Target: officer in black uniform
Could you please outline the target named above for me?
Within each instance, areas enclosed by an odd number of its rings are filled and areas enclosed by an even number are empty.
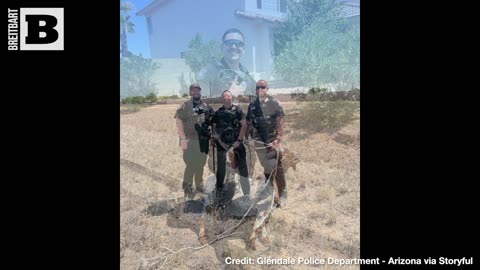
[[[246,115],[240,107],[232,104],[232,95],[229,90],[225,90],[222,94],[223,106],[215,112],[214,130],[215,130],[214,138],[216,142],[217,153],[216,192],[217,207],[224,207],[224,186],[226,170],[226,155],[228,150],[232,148],[234,152],[234,157],[238,166],[240,177],[240,182],[244,196],[250,196],[250,185],[248,177],[248,170],[246,160],[246,151],[243,143],[247,129]]]
[[[200,151],[200,146],[198,138],[198,134],[194,127],[196,123],[201,125],[205,120],[205,112],[212,113],[214,112],[212,107],[201,101],[201,87],[197,84],[192,84],[189,88],[190,94],[192,98],[188,101],[180,105],[175,114],[177,130],[180,138],[180,145],[183,151],[183,159],[186,165],[184,175],[183,183],[182,187],[186,196],[193,198],[194,194],[192,184],[194,178],[195,180],[196,192],[204,192],[203,177],[203,170],[206,162],[207,154]]]
[[[244,52],[245,46],[243,33],[239,30],[234,28],[231,28],[224,33],[222,37],[222,46],[223,58],[219,61],[212,60],[209,64],[198,73],[196,77],[198,83],[204,91],[204,95],[211,97],[219,97],[225,89],[229,90],[235,98],[241,95],[246,96],[255,96],[255,81],[250,75],[248,71],[240,62]]]

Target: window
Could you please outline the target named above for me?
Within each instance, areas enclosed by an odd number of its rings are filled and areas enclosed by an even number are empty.
[[[287,1],[285,0],[257,0],[257,9],[262,9],[266,10],[275,11],[283,13],[286,13],[286,7]]]
[[[279,0],[280,4],[280,12],[282,13],[286,13],[287,11],[287,0]]]
[[[263,9],[267,10],[276,11],[277,11],[278,1],[276,0],[263,0]]]
[[[150,35],[153,33],[153,29],[150,15],[148,18],[147,16],[147,25],[148,31]]]

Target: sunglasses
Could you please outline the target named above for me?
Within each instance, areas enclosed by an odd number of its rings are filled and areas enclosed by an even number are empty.
[[[223,43],[225,46],[230,47],[233,45],[236,45],[234,46],[241,48],[239,47],[244,47],[245,45],[242,41],[234,39],[228,39],[230,40],[225,40]]]
[[[256,86],[257,91],[259,89],[264,89],[267,87],[265,86]]]

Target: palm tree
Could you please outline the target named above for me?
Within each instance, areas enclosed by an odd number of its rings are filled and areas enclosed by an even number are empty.
[[[127,57],[130,54],[128,50],[127,39],[127,33],[134,33],[134,29],[135,25],[134,23],[130,21],[130,12],[133,11],[134,7],[132,3],[130,2],[126,2],[122,0],[120,0],[120,27],[121,49],[121,53],[123,57]]]

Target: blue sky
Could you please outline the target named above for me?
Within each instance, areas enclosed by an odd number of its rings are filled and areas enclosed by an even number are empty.
[[[137,55],[141,53],[143,57],[150,58],[150,53],[148,41],[148,35],[147,31],[146,20],[144,16],[138,16],[134,14],[139,11],[145,7],[154,0],[127,0],[127,2],[131,2],[135,7],[134,11],[131,14],[131,21],[135,23],[135,33],[131,34],[127,34],[128,48],[133,54]]]

